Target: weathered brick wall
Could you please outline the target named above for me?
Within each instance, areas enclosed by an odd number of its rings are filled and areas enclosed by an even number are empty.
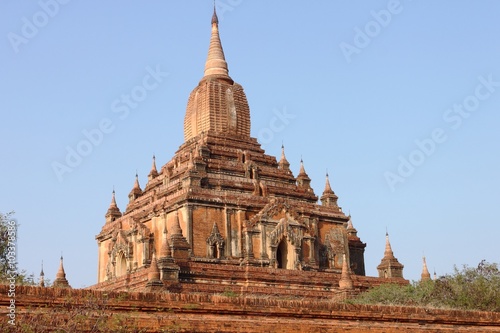
[[[73,325],[77,317],[81,321],[75,326],[70,326],[79,332],[90,332],[99,320],[101,329],[104,323],[113,330],[119,318],[121,327],[144,329],[147,332],[169,331],[174,332],[348,332],[357,333],[428,332],[472,332],[483,333],[500,332],[500,313],[445,310],[408,307],[355,305],[315,299],[293,300],[279,299],[271,297],[240,296],[234,297],[210,294],[136,293],[125,293],[88,290],[80,290],[28,287],[18,286],[16,292],[16,327],[11,327],[3,318],[0,322],[0,332],[22,332],[21,328],[23,324],[46,321],[52,329]],[[5,318],[10,300],[7,296],[8,286],[0,286],[0,315]],[[75,312],[85,314],[85,316],[75,316]]]

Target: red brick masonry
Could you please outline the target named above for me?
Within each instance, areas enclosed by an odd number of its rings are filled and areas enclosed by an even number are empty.
[[[248,295],[242,296],[211,294],[195,294],[116,292],[18,286],[16,290],[16,320],[19,333],[21,325],[36,316],[43,318],[40,314],[47,313],[58,316],[63,320],[67,320],[76,307],[89,307],[89,299],[94,299],[104,305],[104,309],[99,315],[107,315],[110,319],[126,315],[127,322],[151,332],[324,332],[368,332],[372,333],[411,332],[500,332],[500,313],[445,310],[395,306],[361,305],[338,303],[328,300],[313,300],[309,299],[297,300]],[[0,286],[0,328],[7,332],[6,316],[10,300],[7,296],[8,286]],[[88,332],[95,321],[96,310],[88,310],[85,323],[79,327],[79,332]]]

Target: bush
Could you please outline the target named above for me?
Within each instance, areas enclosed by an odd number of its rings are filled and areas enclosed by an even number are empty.
[[[455,269],[453,274],[444,276],[434,281],[430,280],[426,281],[414,282],[408,285],[388,284],[384,284],[373,288],[355,298],[352,302],[360,304],[412,305],[414,306],[439,307],[469,310],[495,311],[500,313],[500,272],[497,264],[488,263],[483,260],[476,268],[471,268],[467,266],[463,266],[462,270]]]

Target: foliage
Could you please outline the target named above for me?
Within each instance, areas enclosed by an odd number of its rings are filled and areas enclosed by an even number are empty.
[[[414,282],[408,285],[390,284],[384,284],[373,288],[355,298],[352,302],[360,304],[412,305],[417,306],[453,308],[458,309],[492,311],[500,312],[500,271],[497,263],[487,263],[483,259],[476,268],[465,266],[460,270],[455,267],[454,273],[441,277],[434,281],[430,280],[426,281]]]
[[[231,290],[227,289],[220,295],[227,297],[237,297],[240,295],[235,292]]]
[[[29,274],[24,270],[18,271],[17,254],[17,242],[19,225],[14,217],[14,212],[11,212],[4,214],[0,212],[0,283],[10,283],[14,279],[16,284],[21,285],[34,285],[34,274]]]

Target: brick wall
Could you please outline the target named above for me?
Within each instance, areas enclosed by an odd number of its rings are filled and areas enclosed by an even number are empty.
[[[78,332],[91,332],[91,328],[99,326],[102,330],[116,330],[117,321],[121,328],[142,329],[146,332],[168,331],[173,332],[344,332],[360,333],[425,332],[470,332],[483,333],[500,332],[500,313],[429,309],[410,307],[344,304],[326,300],[305,299],[301,300],[282,299],[267,297],[201,294],[149,293],[131,293],[106,291],[29,287],[17,286],[16,291],[16,328],[10,327],[6,320],[0,321],[0,332],[22,332],[22,325],[38,325],[35,331],[43,332],[43,327],[52,329],[69,327]],[[0,317],[5,318],[10,300],[7,296],[8,286],[0,286]],[[86,315],[79,317],[74,313]]]

